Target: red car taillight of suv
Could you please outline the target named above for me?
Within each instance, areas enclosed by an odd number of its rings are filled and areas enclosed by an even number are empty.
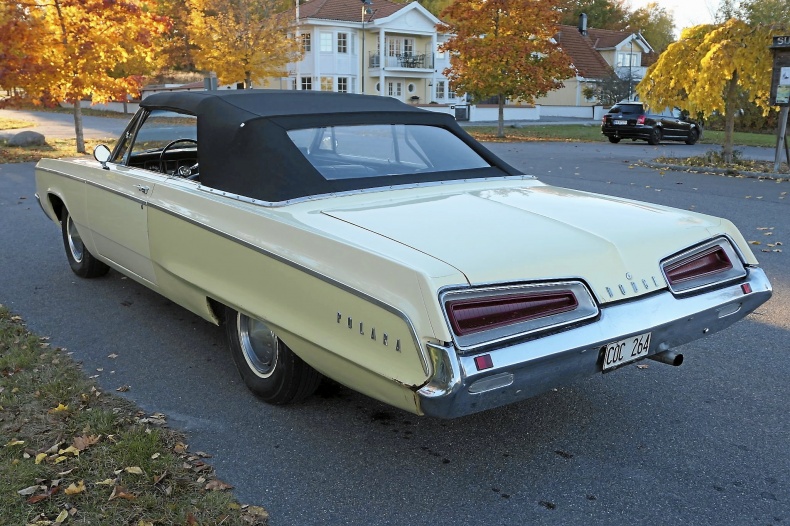
[[[639,115],[637,119],[637,124],[639,125],[643,125],[645,122],[645,115]]]

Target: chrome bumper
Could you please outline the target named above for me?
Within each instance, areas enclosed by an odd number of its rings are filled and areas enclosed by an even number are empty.
[[[459,355],[453,346],[427,345],[435,373],[431,381],[418,391],[422,411],[427,415],[445,418],[457,417],[523,400],[579,378],[602,372],[601,349],[608,343],[651,331],[651,355],[660,353],[723,329],[743,318],[769,299],[773,292],[764,271],[758,268],[750,268],[746,280],[718,290],[680,299],[666,291],[640,300],[603,307],[598,321],[567,331],[473,355]],[[475,356],[489,354],[494,367],[480,371],[476,367]],[[751,292],[744,292],[743,284],[751,285]]]

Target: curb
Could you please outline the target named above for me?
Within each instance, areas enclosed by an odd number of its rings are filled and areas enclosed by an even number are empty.
[[[687,166],[666,164],[640,160],[639,163],[647,167],[669,169],[669,170],[690,172],[706,174],[712,174],[734,176],[738,176],[755,179],[770,179],[779,181],[790,180],[790,173],[773,173],[761,172],[743,171],[710,167]]]

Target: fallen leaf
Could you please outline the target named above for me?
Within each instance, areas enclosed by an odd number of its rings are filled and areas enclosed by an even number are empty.
[[[111,353],[113,354],[108,355],[108,358],[114,359],[118,357],[119,355],[115,353]]]
[[[129,493],[127,489],[121,486],[116,485],[113,490],[113,491],[108,500],[109,501],[113,500],[117,498],[120,498],[128,500],[136,500],[136,495]]]
[[[164,479],[168,476],[168,472],[166,471],[161,474],[153,478],[153,483],[154,485],[158,484]]]
[[[50,410],[51,413],[60,412],[62,412],[68,410],[68,405],[65,405],[61,403],[58,403],[60,404],[56,407]]]
[[[80,452],[80,450],[72,445],[66,448],[59,451],[58,453],[62,455],[63,454],[69,453],[75,456],[79,456]]]
[[[188,445],[181,442],[178,442],[175,446],[173,451],[179,454],[185,454],[188,448]]]
[[[137,524],[137,526],[154,526],[154,523],[143,519],[140,519]]]
[[[162,455],[159,453],[155,453],[150,457],[153,461],[154,460],[160,457]]]
[[[123,385],[117,388],[116,387],[116,391],[121,392],[126,392],[130,390],[130,386],[128,385]]]
[[[94,483],[97,485],[113,485],[115,484],[117,480],[115,479],[111,479],[107,478],[102,481]]]
[[[36,455],[35,460],[35,464],[40,464],[47,456],[47,454],[45,453],[40,453]]]
[[[754,245],[761,245],[761,243],[760,241],[752,240],[754,241],[750,241],[747,243]]]
[[[68,486],[63,492],[67,495],[73,495],[78,494],[83,492],[86,488],[83,480],[80,480],[77,484],[73,483]]]
[[[131,466],[133,467],[128,467],[124,468],[125,471],[132,474],[140,475],[144,474],[141,468],[136,466]]]
[[[269,518],[269,513],[265,509],[259,506],[249,506],[246,510],[246,512],[252,515],[263,518]]]
[[[5,446],[8,447],[19,445],[24,445],[25,442],[20,440],[16,440],[16,439],[8,442]]]
[[[191,526],[197,524],[197,521],[192,512],[189,512],[186,519],[187,524]]]
[[[64,509],[60,513],[56,519],[55,518],[55,523],[60,524],[62,524],[69,516],[68,511]]]
[[[83,436],[75,437],[73,441],[73,447],[80,451],[83,451],[89,447],[97,443],[100,439],[102,435],[92,435],[90,436]]]
[[[46,487],[45,486],[33,485],[35,486],[30,486],[17,491],[18,494],[22,496],[28,496],[33,494],[40,489],[46,489]]]
[[[640,364],[636,366],[639,369],[648,369],[649,367],[649,365],[645,364]]]
[[[216,491],[220,491],[230,489],[232,489],[234,486],[223,482],[218,479],[214,479],[208,483],[205,487],[206,490]]]

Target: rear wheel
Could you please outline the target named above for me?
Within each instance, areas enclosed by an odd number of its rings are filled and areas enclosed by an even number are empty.
[[[609,142],[614,143],[619,143],[621,139],[620,137],[612,136],[608,136],[608,138]]]
[[[69,264],[73,272],[77,275],[84,278],[94,278],[104,275],[109,271],[109,267],[104,263],[93,256],[84,245],[82,238],[69,212],[64,208],[63,216],[61,222],[63,242]]]
[[[255,394],[268,403],[282,405],[300,401],[311,395],[320,383],[322,376],[289,349],[264,322],[238,312],[226,307],[225,317],[226,331],[232,356],[238,370],[246,386]]]
[[[699,137],[699,130],[696,128],[692,128],[689,132],[688,138],[684,141],[688,145],[692,145],[696,143],[698,141]]]
[[[649,145],[657,145],[660,143],[662,134],[660,128],[654,127],[651,131],[649,137],[647,141]]]

